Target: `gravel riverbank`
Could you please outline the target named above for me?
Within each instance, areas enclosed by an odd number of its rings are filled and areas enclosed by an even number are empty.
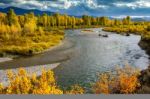
[[[43,67],[45,70],[51,70],[55,68],[61,64],[59,63],[55,63],[53,64],[39,65],[35,66],[25,67],[24,68],[28,73],[28,75],[33,75],[31,74],[35,73],[38,75],[36,76],[40,76],[42,72]],[[0,82],[5,86],[7,86],[9,84],[7,76],[7,71],[10,70],[16,73],[17,72],[19,68],[14,68],[16,69],[12,69],[0,70]]]

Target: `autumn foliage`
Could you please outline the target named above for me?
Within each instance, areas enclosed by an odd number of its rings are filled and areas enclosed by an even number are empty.
[[[145,44],[141,44],[150,52],[150,23],[148,22],[132,22],[129,16],[121,20],[116,19],[112,20],[106,17],[94,17],[83,15],[82,18],[78,18],[71,16],[66,15],[62,15],[58,13],[51,15],[44,14],[39,16],[35,16],[33,12],[22,15],[16,15],[12,9],[6,13],[0,13],[0,56],[4,56],[6,52],[9,54],[30,55],[35,54],[40,52],[50,47],[57,45],[64,37],[64,33],[57,29],[77,28],[97,26],[105,26],[104,30],[111,32],[116,32],[120,34],[129,33],[140,34],[142,37],[142,41],[149,42]],[[77,85],[73,85],[70,90],[63,90],[58,86],[54,77],[54,72],[50,70],[49,71],[43,70],[41,76],[37,76],[36,74],[29,75],[25,69],[19,69],[18,74],[11,71],[8,71],[9,82],[8,86],[4,86],[0,83],[0,94],[84,94],[85,90],[81,86]],[[93,89],[94,93],[99,94],[112,94],[116,93],[123,94],[134,94],[138,87],[140,87],[140,83],[137,77],[140,75],[138,70],[129,66],[125,66],[124,68],[117,68],[115,71],[103,73],[99,75],[99,80],[93,85]],[[149,69],[144,73],[147,78],[143,77],[142,81],[147,82],[149,77]],[[144,89],[150,89],[144,86],[150,86],[146,84],[146,85],[141,87]]]
[[[8,81],[8,85],[6,86],[2,86],[4,85],[0,84],[0,94],[76,94],[74,95],[81,94],[85,94],[86,92],[86,90],[81,86],[77,84],[71,86],[66,89],[65,90],[60,88],[57,84],[55,77],[54,72],[50,70],[47,70],[43,69],[41,75],[39,76],[36,75],[36,73],[30,74],[24,69],[22,68],[20,68],[17,73],[10,71],[7,72]],[[122,68],[116,68],[115,70],[108,72],[102,73],[99,75],[99,79],[93,84],[92,89],[94,94],[133,94],[146,92],[149,93],[149,83],[148,83],[144,79],[145,75],[148,80],[147,72],[149,69],[141,73],[145,73],[144,75],[139,72],[139,70],[133,67],[126,65],[128,66],[126,66]],[[140,80],[139,78],[140,76]],[[144,80],[144,84],[143,82]]]
[[[7,55],[6,54],[31,55],[38,53],[46,49],[56,45],[60,43],[61,39],[62,41],[64,37],[64,35],[63,31],[58,30],[58,29],[54,31],[46,30],[44,26],[40,25],[39,24],[38,18],[33,14],[35,13],[31,13],[23,15],[16,15],[12,8],[8,13],[0,13],[0,46],[1,44],[0,51],[0,57],[3,56]]]
[[[77,85],[71,86],[71,89],[66,91],[63,90],[58,87],[60,86],[58,86],[54,77],[54,72],[50,70],[46,71],[47,70],[43,69],[42,72],[41,76],[37,76],[34,72],[32,75],[28,75],[28,73],[25,69],[21,68],[18,71],[18,73],[15,73],[11,71],[8,71],[7,74],[9,81],[8,79],[9,83],[8,86],[4,87],[1,83],[0,86],[0,94],[82,94],[84,93],[84,89],[81,86]]]
[[[112,94],[116,93],[121,94],[131,94],[135,93],[136,90],[140,85],[138,78],[139,73],[138,70],[128,66],[123,67],[125,68],[119,68],[112,72],[109,72],[100,74],[99,79],[95,84],[94,83],[93,89],[96,94]]]
[[[8,71],[9,85],[6,87],[2,87],[2,86],[1,84],[0,90],[1,94],[63,94],[63,91],[60,89],[59,88],[56,84],[55,78],[54,77],[54,73],[50,70],[46,72],[47,71],[43,69],[42,72],[41,76],[39,77],[36,76],[36,74],[34,74],[31,76],[29,76],[25,69],[19,69],[18,73],[13,73],[12,71]]]
[[[84,94],[85,92],[85,91],[81,86],[77,85],[73,85],[72,87],[71,85],[71,89],[66,91],[65,94]]]

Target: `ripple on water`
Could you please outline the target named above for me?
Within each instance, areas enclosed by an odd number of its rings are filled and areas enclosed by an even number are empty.
[[[132,35],[128,37],[117,34],[106,32],[101,31],[101,29],[94,29],[94,31],[99,31],[92,34],[87,33],[89,34],[83,33],[85,34],[81,36],[80,30],[70,31],[68,33],[68,38],[72,39],[76,44],[75,48],[79,51],[77,52],[79,53],[73,52],[76,53],[76,56],[67,61],[62,63],[61,65],[63,69],[58,68],[54,69],[55,73],[58,78],[58,84],[62,86],[62,87],[66,87],[73,84],[80,84],[84,86],[84,87],[88,89],[89,87],[89,83],[94,82],[97,78],[97,74],[100,73],[113,69],[118,65],[119,66],[123,66],[127,64],[127,63],[132,66],[137,67],[141,69],[145,69],[148,65],[149,61],[148,56],[138,45],[139,40],[140,42],[141,37],[137,35]],[[101,37],[97,37],[99,33],[106,34],[110,35],[109,36],[108,38]]]

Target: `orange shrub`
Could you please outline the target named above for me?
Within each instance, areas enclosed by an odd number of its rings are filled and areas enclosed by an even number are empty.
[[[104,73],[99,76],[99,80],[93,85],[93,89],[96,94],[110,94],[115,93],[126,94],[130,94],[135,92],[137,87],[139,87],[140,84],[138,80],[139,71],[136,69],[132,67],[126,66],[125,67],[116,69],[115,71],[111,72]]]

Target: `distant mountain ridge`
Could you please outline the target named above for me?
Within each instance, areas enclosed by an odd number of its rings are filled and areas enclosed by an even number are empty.
[[[132,21],[150,21],[150,16],[130,16]],[[120,20],[126,17],[127,16],[122,16],[124,17],[108,17],[111,19],[120,19]]]
[[[6,8],[0,8],[0,12],[6,13],[11,9],[13,9],[17,15],[23,15],[23,14],[32,12],[36,15],[42,15],[44,13],[48,13],[46,14],[51,15],[55,13],[53,12],[47,11],[43,11],[35,9],[25,9],[14,7],[8,7]]]
[[[14,9],[15,13],[18,15],[23,15],[23,14],[32,12],[36,15],[42,15],[44,13],[48,13],[46,14],[51,15],[57,12],[43,11],[35,9],[26,9],[15,7],[8,7],[6,8],[0,8],[0,12],[7,13],[10,9]],[[142,16],[144,17],[138,16],[140,17],[136,16],[138,17],[132,17],[132,21],[150,21],[150,16],[148,17]],[[113,19],[121,19],[124,17],[115,17],[111,16],[108,18]],[[80,18],[83,16],[73,16],[76,17]],[[70,15],[68,16],[72,16],[74,15]],[[94,16],[92,17],[96,17],[98,16]]]

